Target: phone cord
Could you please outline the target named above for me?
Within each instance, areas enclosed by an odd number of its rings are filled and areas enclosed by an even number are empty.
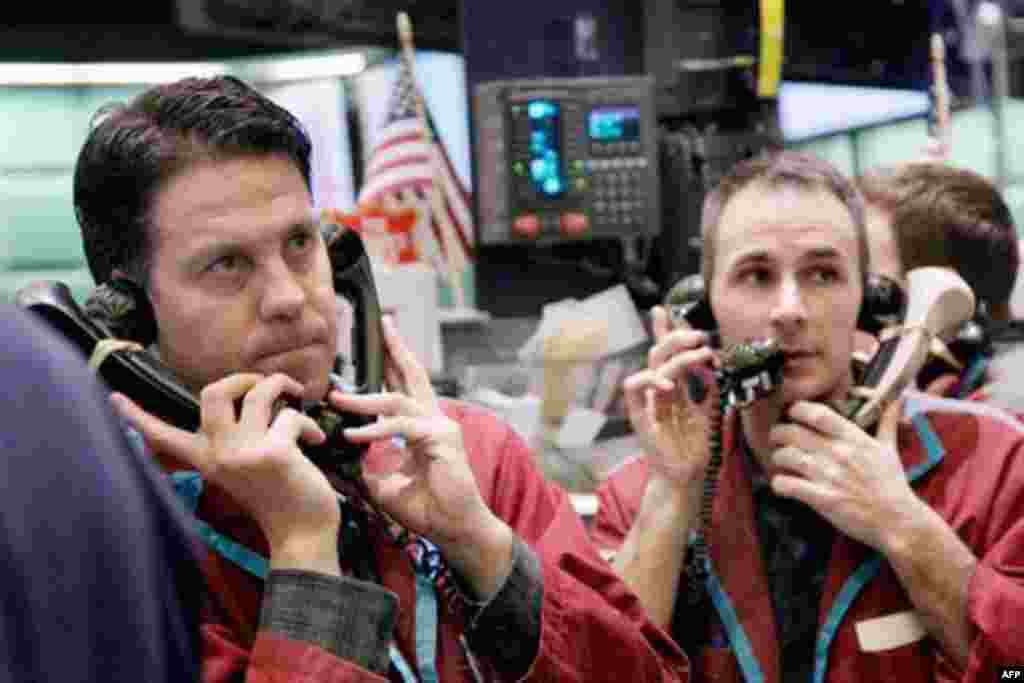
[[[695,607],[706,603],[707,597],[706,582],[708,573],[709,555],[706,534],[711,525],[714,502],[718,485],[718,476],[723,460],[723,434],[724,414],[728,405],[728,393],[722,373],[716,372],[716,381],[718,385],[718,402],[712,406],[710,418],[710,431],[709,440],[710,454],[702,489],[699,514],[697,525],[691,547],[690,565],[688,569],[688,600],[690,605]],[[706,612],[693,612],[694,615]]]
[[[343,481],[342,491],[356,510],[358,509],[357,522],[362,528],[367,528],[371,517],[378,520],[390,541],[402,548],[419,576],[423,576],[433,584],[439,595],[444,596],[447,607],[451,613],[466,613],[479,606],[463,592],[463,591],[439,549],[429,540],[403,527],[389,515],[374,504],[363,480],[361,476]]]

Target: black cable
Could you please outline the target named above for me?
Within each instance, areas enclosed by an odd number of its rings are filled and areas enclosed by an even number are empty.
[[[724,375],[720,370],[716,370],[715,377],[719,389],[717,405],[713,407],[710,417],[710,434],[709,438],[710,456],[705,473],[701,496],[701,502],[688,570],[688,601],[691,607],[706,607],[708,596],[705,586],[708,574],[709,555],[706,534],[711,525],[714,501],[717,491],[719,473],[723,460],[723,435],[724,415],[728,407],[729,394]],[[704,611],[693,611],[694,615],[704,614]]]

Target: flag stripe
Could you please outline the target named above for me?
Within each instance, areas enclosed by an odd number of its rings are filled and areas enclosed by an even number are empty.
[[[426,195],[432,184],[430,179],[419,179],[411,181],[404,179],[399,179],[394,182],[375,188],[375,191],[365,193],[365,197],[361,192],[360,203],[370,204],[379,202],[384,195],[392,195],[397,196],[400,192],[406,188],[411,187],[422,189]],[[423,201],[428,197],[422,196],[419,201]]]
[[[428,155],[430,151],[430,147],[420,139],[417,138],[413,140],[401,142],[397,144],[392,144],[393,140],[388,140],[380,147],[375,152],[369,160],[367,173],[371,175],[379,164],[386,163],[393,159],[411,155]]]
[[[433,238],[434,244],[423,248],[423,254],[443,255],[445,263],[460,266],[473,256],[473,220],[470,194],[453,167],[442,140],[439,136],[428,111],[425,119],[431,134],[431,144],[426,141],[416,105],[417,93],[408,63],[401,59],[390,96],[389,107],[384,124],[378,130],[367,160],[363,186],[359,192],[359,205],[378,204],[388,207],[414,206],[425,212],[425,225],[419,229],[420,240]],[[439,215],[434,215],[432,203],[436,199],[442,204]],[[450,232],[453,242],[446,245],[445,232]],[[448,247],[455,249],[455,253],[448,253]]]
[[[377,188],[391,185],[400,181],[406,181],[410,183],[423,182],[432,182],[432,177],[425,165],[418,165],[396,164],[395,166],[375,176],[363,190],[367,193],[377,193]]]
[[[431,157],[429,154],[413,154],[403,154],[402,156],[384,161],[374,167],[373,172],[383,174],[395,169],[416,165],[420,165],[423,167],[415,170],[419,172],[425,171],[428,176]]]

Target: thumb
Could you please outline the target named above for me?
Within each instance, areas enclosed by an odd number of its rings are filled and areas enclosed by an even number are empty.
[[[201,470],[201,450],[198,435],[172,426],[149,413],[122,393],[115,392],[110,395],[110,401],[116,412],[133,427],[140,432],[149,446],[157,455],[169,457]]]
[[[897,441],[897,435],[900,421],[904,412],[905,396],[900,396],[894,400],[885,408],[880,417],[877,434],[877,438],[882,443],[895,446]]]

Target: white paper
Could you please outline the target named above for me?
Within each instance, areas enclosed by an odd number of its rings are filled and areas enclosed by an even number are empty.
[[[543,341],[559,331],[562,325],[575,319],[584,320],[607,320],[607,344],[600,356],[615,355],[647,341],[649,337],[641,316],[624,285],[617,285],[582,300],[564,299],[544,306],[538,328],[519,350],[519,358],[524,361],[538,361],[542,357]]]
[[[542,358],[543,340],[558,332],[562,324],[576,315],[577,308],[579,304],[578,300],[570,298],[547,304],[543,307],[540,321],[536,330],[520,349],[518,353],[519,358],[524,361],[538,361]]]
[[[614,355],[620,353],[648,340],[649,336],[639,313],[625,285],[618,285],[588,297],[580,303],[577,312],[589,317],[609,320],[606,355]]]

